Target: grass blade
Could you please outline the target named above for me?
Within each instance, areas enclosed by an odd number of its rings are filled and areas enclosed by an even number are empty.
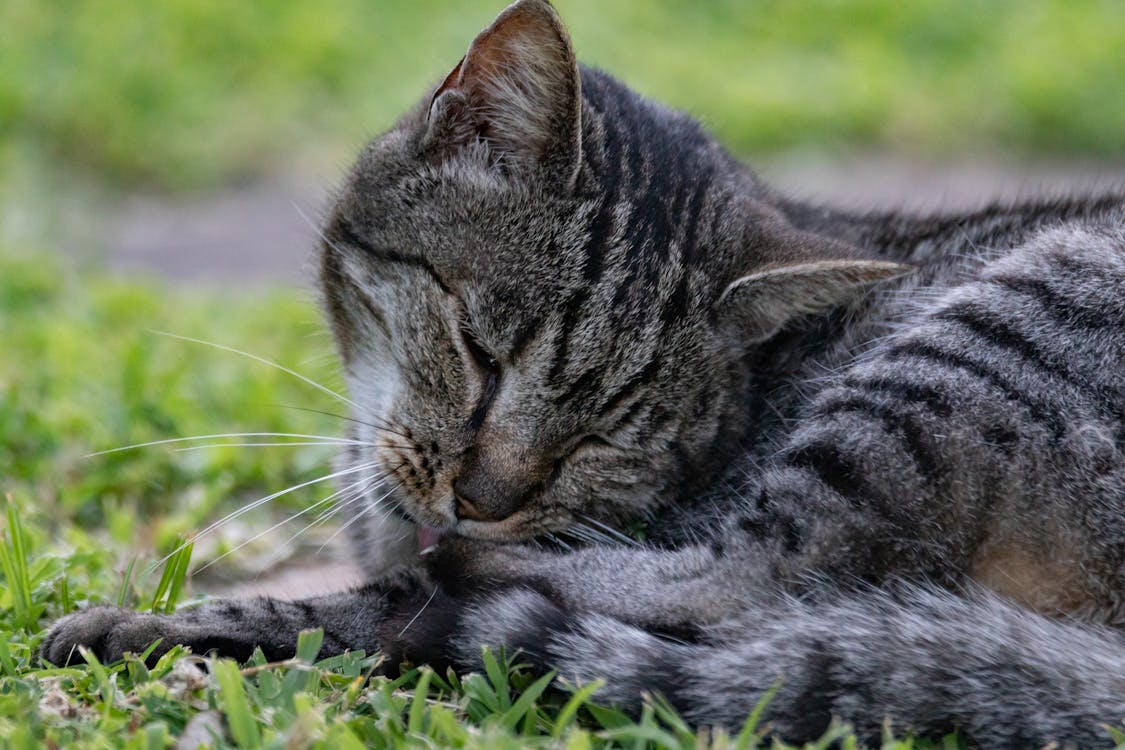
[[[261,736],[259,727],[251,711],[239,667],[233,660],[220,659],[212,662],[212,668],[219,686],[222,706],[226,714],[231,733],[237,745],[245,750],[256,750],[261,747]]]

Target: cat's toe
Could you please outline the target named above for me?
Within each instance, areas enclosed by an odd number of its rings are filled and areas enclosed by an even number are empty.
[[[79,647],[85,647],[103,661],[109,661],[113,659],[108,648],[111,634],[120,626],[137,617],[137,613],[114,607],[100,606],[73,613],[60,619],[51,626],[40,647],[40,657],[53,665],[63,666],[83,662]]]

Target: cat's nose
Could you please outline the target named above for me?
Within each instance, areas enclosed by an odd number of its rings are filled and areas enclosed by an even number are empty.
[[[486,481],[474,481],[472,477],[460,477],[453,482],[453,488],[456,501],[455,514],[459,519],[486,522],[495,522],[503,520],[511,515],[519,505],[519,499],[514,497],[513,493],[505,492],[494,483]]]

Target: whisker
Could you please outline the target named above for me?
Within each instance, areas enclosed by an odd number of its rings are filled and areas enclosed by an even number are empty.
[[[318,553],[323,550],[326,546],[353,524],[360,520],[363,516],[372,511],[378,509],[380,503],[403,484],[399,482],[380,497],[372,501],[369,506],[364,508],[345,523],[327,539],[322,544],[318,550]]]
[[[235,553],[246,546],[297,518],[315,509],[320,506],[331,502],[342,495],[355,493],[361,495],[372,487],[378,485],[384,477],[378,477],[373,480],[367,479],[361,479],[333,493],[247,539],[229,550],[219,555],[198,568],[194,572],[201,572],[226,557]],[[280,546],[285,547],[286,543]]]
[[[602,530],[611,537],[629,546],[641,546],[639,542],[616,529],[582,512],[581,516],[587,527],[592,524]]]
[[[177,452],[185,452],[226,447],[275,447],[298,446],[340,446],[340,442],[314,441],[312,442],[265,442],[243,443],[217,443],[192,446],[174,449]],[[380,446],[407,450],[409,446],[387,443]],[[375,448],[374,444],[364,444]],[[348,442],[343,445],[353,445]]]
[[[567,551],[573,551],[573,547],[564,541],[562,538],[555,534],[548,532],[545,536],[554,543],[558,545]]]
[[[435,597],[439,587],[435,587],[430,596],[417,613],[406,624],[396,637],[401,638],[403,635],[414,623],[422,613],[429,605]]]
[[[256,355],[225,345],[200,339],[158,330],[148,329],[152,333],[170,338],[207,346],[243,356],[263,364],[273,367],[294,377],[347,405],[357,409],[357,404],[346,397],[307,377],[291,369],[280,364]]]
[[[113,448],[86,454],[85,459],[130,450],[154,446],[199,440],[211,440],[227,438],[252,438],[257,437],[264,438],[269,437],[302,439],[330,441],[334,444],[351,445],[374,447],[372,443],[334,436],[326,436],[310,434],[266,432],[248,432],[244,433],[229,433],[171,438]]]
[[[302,488],[335,478],[371,468],[378,464],[373,461],[358,465],[298,484],[258,499],[241,507],[235,511],[214,522],[199,532],[190,536],[186,541],[164,557],[154,563],[150,568],[150,572],[195,540],[221,527],[231,521],[272,500]]]
[[[299,406],[282,404],[271,404],[271,406],[296,410],[328,416],[347,421],[400,436],[407,439],[411,439],[408,436],[401,432],[395,430],[388,426],[390,423],[385,420],[380,420],[384,423],[382,426],[352,417],[333,412]]]
[[[392,473],[405,464],[404,462],[390,469],[375,481],[367,483],[363,488],[351,494],[347,499],[339,500],[324,510],[312,521],[286,540],[282,546],[287,545],[303,534],[315,527],[323,524],[346,507],[363,499],[367,492],[377,487]],[[352,484],[353,488],[360,483]]]

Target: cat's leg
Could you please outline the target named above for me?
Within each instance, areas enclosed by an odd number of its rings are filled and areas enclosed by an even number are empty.
[[[538,591],[564,609],[597,612],[643,627],[670,632],[691,632],[702,626],[723,620],[744,607],[748,601],[775,596],[778,589],[772,570],[773,555],[766,544],[748,543],[737,549],[717,542],[670,549],[635,547],[594,546],[566,552],[550,551],[530,545],[490,543],[450,537],[424,560],[430,577],[455,598],[473,597],[496,588],[521,587]]]
[[[938,736],[957,730],[982,747],[1042,747],[1054,743],[1091,747],[1109,744],[1105,726],[1125,719],[1125,644],[1117,633],[1040,616],[984,592],[962,597],[938,590],[909,589],[893,594],[873,589],[811,604],[790,599],[746,610],[692,643],[665,637],[605,615],[566,611],[536,592],[514,588],[481,599],[461,613],[459,632],[448,642],[460,667],[480,668],[481,644],[521,655],[517,660],[576,683],[606,680],[595,699],[637,712],[644,692],[662,694],[694,725],[740,726],[768,690],[777,687],[761,722],[789,742],[817,740],[835,717],[851,723],[863,739],[877,744],[888,716],[897,734],[909,730],[923,736]]]
[[[167,615],[150,614],[110,607],[95,607],[65,616],[52,625],[39,651],[46,661],[59,665],[82,661],[77,648],[84,645],[105,663],[119,659],[127,652],[140,654],[157,641],[150,662],[176,645],[188,646],[196,654],[213,653],[243,661],[250,657],[256,647],[261,649],[268,660],[291,658],[295,651],[299,631],[316,628],[324,630],[322,657],[360,648],[370,653],[379,648],[378,632],[393,631],[398,617],[409,618],[437,591],[418,570],[402,569],[374,583],[339,593],[295,601],[260,598],[215,601]],[[418,628],[437,627],[440,623],[422,622]]]

